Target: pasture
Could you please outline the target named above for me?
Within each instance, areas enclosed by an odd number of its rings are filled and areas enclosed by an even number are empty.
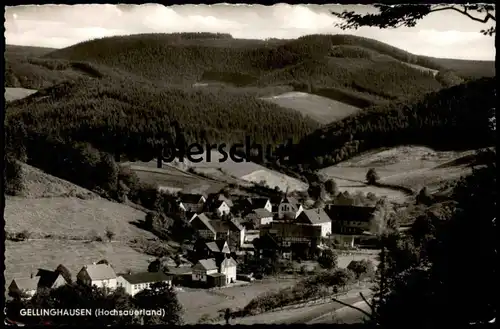
[[[145,213],[120,203],[111,202],[104,199],[83,200],[78,198],[69,197],[65,198],[61,197],[32,199],[12,197],[7,197],[5,208],[5,231],[10,232],[19,232],[26,230],[33,234],[33,237],[43,237],[50,235],[55,237],[78,238],[86,237],[95,232],[103,237],[107,228],[111,229],[115,234],[114,240],[128,241],[139,237],[152,238],[154,235],[131,224],[145,219]]]
[[[322,124],[327,124],[344,118],[359,111],[359,108],[337,101],[324,97],[302,92],[288,92],[283,94],[275,96],[262,98],[264,100],[269,101],[283,107],[295,110],[306,116],[308,116]]]
[[[84,265],[104,259],[108,260],[117,273],[124,272],[129,269],[134,272],[146,271],[151,257],[140,253],[131,248],[126,244],[118,242],[89,242],[65,240],[56,240],[44,239],[19,242],[5,241],[5,283],[7,287],[13,278],[18,277],[27,277],[39,268],[54,270],[59,264],[63,264],[71,273],[74,280],[78,272]]]
[[[52,176],[37,168],[31,166],[24,163],[20,163],[22,168],[24,185],[25,188],[22,194],[23,197],[30,198],[64,197],[77,197],[81,199],[90,199],[99,198],[98,195],[90,191],[65,180]]]
[[[426,147],[410,146],[402,146],[393,148],[381,149],[364,153],[351,159],[323,169],[320,172],[327,177],[332,178],[336,181],[340,191],[347,191],[352,194],[360,191],[364,193],[372,192],[379,196],[386,196],[390,201],[401,202],[407,198],[402,192],[393,189],[366,185],[366,174],[369,168],[375,168],[380,178],[380,182],[410,188],[417,193],[424,185],[432,189],[438,188],[440,184],[457,179],[471,170],[464,166],[450,166],[443,168],[438,167],[475,152],[473,150],[461,152],[438,152]]]
[[[211,318],[218,316],[220,310],[241,308],[245,306],[254,298],[272,290],[276,290],[293,285],[297,279],[288,278],[290,279],[267,278],[266,279],[247,284],[228,287],[216,290],[197,289],[181,288],[184,290],[177,292],[178,299],[184,308],[184,319],[187,324],[195,324],[202,316],[206,314]]]

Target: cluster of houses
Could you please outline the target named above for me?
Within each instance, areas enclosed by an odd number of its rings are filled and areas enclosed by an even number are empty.
[[[172,285],[172,277],[162,272],[150,272],[117,274],[111,265],[104,263],[98,264],[94,263],[89,265],[85,265],[78,273],[76,278],[78,283],[89,286],[106,287],[110,289],[115,289],[118,287],[123,287],[125,291],[132,296],[145,289],[150,287],[151,284],[161,282]],[[9,295],[17,295],[26,298],[31,298],[38,291],[42,289],[55,289],[69,283],[57,269],[53,271],[44,269],[39,269],[37,273],[28,278],[14,278],[8,288]]]
[[[375,211],[374,207],[329,204],[321,208],[305,209],[301,203],[293,197],[286,195],[277,199],[261,197],[232,200],[221,193],[216,193],[208,196],[197,194],[181,194],[175,201],[175,206],[184,212],[192,227],[197,233],[198,238],[191,251],[191,261],[188,266],[166,266],[160,272],[129,273],[117,275],[112,267],[106,264],[93,264],[84,266],[77,275],[77,281],[87,285],[106,286],[110,288],[123,287],[127,293],[133,296],[155,282],[165,282],[169,284],[185,284],[188,280],[191,285],[207,287],[219,287],[229,285],[237,281],[237,263],[234,258],[238,255],[252,254],[262,258],[278,255],[286,259],[306,259],[322,250],[324,239],[333,239],[336,243],[353,246],[356,238],[368,235]],[[53,288],[66,284],[66,280],[56,271],[40,270],[29,278],[14,279],[9,287],[9,292],[20,291],[31,297],[40,287]]]
[[[333,204],[320,208],[306,209],[296,198],[286,195],[282,197],[272,198],[261,197],[232,199],[218,192],[210,195],[194,194],[180,194],[175,201],[176,207],[184,212],[192,228],[197,232],[198,238],[192,251],[194,265],[190,268],[186,267],[173,267],[166,271],[180,282],[187,277],[193,283],[199,283],[208,286],[222,286],[235,282],[238,276],[236,272],[237,264],[233,257],[248,254],[256,255],[262,258],[278,255],[286,259],[308,259],[311,255],[321,253],[324,239],[333,239],[338,244],[354,246],[355,239],[370,235],[369,231],[376,208]]]

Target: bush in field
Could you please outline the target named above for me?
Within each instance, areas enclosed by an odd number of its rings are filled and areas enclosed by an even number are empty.
[[[373,277],[375,273],[375,269],[373,264],[370,260],[364,259],[358,261],[354,260],[350,262],[347,268],[349,270],[355,275],[356,279],[361,280],[359,279],[369,278]]]
[[[325,249],[322,253],[320,257],[318,258],[318,262],[321,267],[325,269],[331,269],[336,267],[337,265],[337,261],[338,257],[337,255],[334,251],[330,249]]]

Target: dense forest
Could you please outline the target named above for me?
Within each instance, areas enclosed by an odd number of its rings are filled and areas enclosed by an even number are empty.
[[[161,85],[189,86],[200,81],[219,81],[235,86],[260,87],[281,85],[290,86],[300,91],[308,91],[358,106],[365,107],[391,100],[437,90],[462,81],[458,73],[451,72],[442,60],[439,64],[431,58],[417,56],[375,40],[347,35],[311,35],[292,40],[251,40],[233,39],[229,34],[195,33],[178,33],[174,34],[150,34],[110,37],[83,42],[70,47],[51,52],[35,49],[32,57],[16,48],[9,51],[9,46],[5,55],[6,63],[5,79],[7,87],[20,87],[38,90],[65,81],[73,81],[83,77],[93,78],[125,73],[130,74],[130,79],[142,79]],[[448,78],[445,82],[431,73],[408,66],[400,61],[445,72]]]
[[[305,138],[291,149],[290,156],[294,164],[316,169],[328,166],[347,159],[361,152],[380,147],[388,147],[406,144],[426,145],[438,149],[471,149],[494,145],[494,138],[489,127],[490,119],[494,114],[492,110],[496,103],[494,78],[484,78],[425,95],[413,100],[397,101],[383,105],[373,107],[319,129]]]
[[[485,79],[441,90],[464,82],[459,73],[449,70],[445,62],[411,54],[375,40],[347,35],[311,35],[292,40],[238,40],[227,34],[197,33],[135,35],[105,38],[84,42],[61,50],[8,46],[6,52],[5,86],[38,89],[38,93],[6,105],[6,144],[11,163],[16,158],[54,174],[82,184],[89,188],[116,189],[116,179],[103,179],[95,186],[87,186],[88,179],[98,172],[113,173],[117,170],[114,162],[121,159],[149,161],[158,155],[158,146],[176,141],[177,129],[182,128],[185,142],[230,143],[242,142],[247,135],[256,143],[275,146],[289,140],[297,145],[284,157],[270,159],[268,165],[287,173],[300,172],[297,163],[313,169],[338,162],[367,149],[404,143],[424,144],[439,147],[463,147],[487,144],[484,126],[486,114],[494,101],[491,95],[493,79]],[[316,122],[294,111],[257,99],[263,96],[275,95],[290,90],[306,91],[341,101],[366,110],[319,130]],[[209,81],[209,87],[195,84]],[[75,179],[79,171],[87,173]],[[46,150],[54,150],[49,157]]]

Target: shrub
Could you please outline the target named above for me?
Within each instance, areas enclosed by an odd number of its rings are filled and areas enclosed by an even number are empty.
[[[369,185],[373,185],[376,184],[379,179],[379,175],[378,174],[374,168],[370,168],[367,173],[366,176],[366,180]]]
[[[109,241],[110,241],[114,238],[112,237],[115,237],[115,233],[109,228],[107,228],[105,232],[105,234]]]
[[[331,269],[336,267],[337,265],[338,256],[337,255],[334,251],[330,249],[325,249],[322,253],[320,257],[318,257],[318,262],[321,267],[327,269]]]
[[[354,260],[350,262],[347,268],[349,270],[353,272],[357,280],[358,279],[359,280],[365,278],[372,278],[375,273],[375,269],[373,263],[369,260],[364,259],[358,261]]]
[[[29,239],[31,235],[32,234],[28,231],[26,230],[22,230],[24,231],[18,233],[17,235],[17,239],[20,241],[24,241]]]

